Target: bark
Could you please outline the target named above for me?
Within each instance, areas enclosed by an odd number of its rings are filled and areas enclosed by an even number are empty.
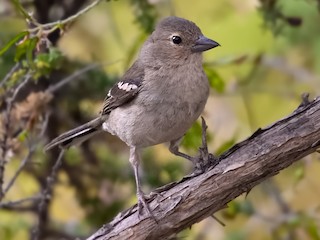
[[[98,231],[87,239],[92,240],[119,239],[169,239],[182,230],[206,218],[221,209],[225,208],[229,202],[241,194],[247,192],[266,179],[278,174],[280,170],[284,169],[305,156],[316,151],[320,144],[320,97],[310,102],[306,94],[301,104],[291,115],[263,129],[259,129],[249,138],[237,144],[220,156],[218,165],[210,167],[202,174],[184,177],[180,182],[172,183],[156,190],[159,194],[151,194],[149,205],[154,215],[156,222],[152,217],[138,214],[136,205],[118,215],[110,222],[101,227]]]

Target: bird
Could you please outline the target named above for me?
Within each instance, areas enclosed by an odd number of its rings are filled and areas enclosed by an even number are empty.
[[[136,60],[120,79],[112,86],[104,100],[102,109],[96,118],[55,138],[44,147],[45,152],[57,146],[65,150],[73,145],[79,144],[100,132],[105,131],[115,135],[129,146],[129,161],[133,168],[135,178],[139,215],[145,209],[147,213],[152,214],[147,203],[147,198],[142,190],[139,173],[140,153],[142,149],[159,144],[169,142],[169,151],[175,155],[185,158],[196,164],[195,159],[186,154],[179,151],[179,145],[186,132],[199,117],[203,111],[209,95],[209,82],[203,68],[203,52],[221,45],[220,44],[204,36],[198,26],[190,20],[174,16],[163,18],[158,24],[142,46]]]

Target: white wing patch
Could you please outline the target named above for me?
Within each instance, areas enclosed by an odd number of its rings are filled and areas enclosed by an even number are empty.
[[[109,129],[107,123],[104,122],[102,125],[102,129],[105,131],[109,132]]]
[[[120,90],[121,88],[121,90],[129,92],[130,91],[138,88],[138,86],[134,84],[119,82],[117,85]]]

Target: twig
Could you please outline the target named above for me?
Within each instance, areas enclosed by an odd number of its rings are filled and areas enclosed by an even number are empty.
[[[35,195],[35,196],[30,197],[14,201],[9,201],[1,203],[0,204],[0,208],[10,208],[15,206],[20,205],[27,202],[34,202],[40,200],[40,196],[39,195]]]
[[[27,155],[21,162],[17,170],[12,178],[7,185],[3,191],[3,195],[4,195],[8,192],[15,182],[17,178],[20,174],[29,160],[30,160],[34,153],[37,145],[42,138],[47,128],[49,117],[49,115],[51,114],[47,113],[40,133],[37,140],[29,144],[29,150]]]
[[[27,162],[29,162],[29,161],[33,155],[35,151],[35,145],[31,146],[30,147],[27,156],[22,160],[17,170],[12,178],[4,189],[3,192],[3,197],[8,192],[15,182],[17,178],[20,174],[24,168]]]
[[[43,123],[40,134],[39,133],[38,140],[41,140],[43,137],[47,129],[49,120],[50,112],[46,113]]]
[[[77,71],[63,79],[56,84],[51,86],[47,89],[47,92],[52,93],[53,93],[62,87],[70,82],[76,78],[80,76],[84,73],[100,66],[102,65],[100,64],[94,63],[89,65],[84,68]]]
[[[55,92],[65,85],[74,80],[78,77],[87,72],[99,67],[104,66],[110,66],[120,61],[118,60],[115,61],[106,63],[94,63],[87,66],[83,68],[78,70],[72,74],[63,79],[56,84],[51,86],[47,89],[47,92],[51,94]]]
[[[43,215],[47,209],[47,207],[51,198],[52,193],[53,189],[53,186],[56,180],[58,170],[61,165],[63,156],[65,151],[64,149],[61,149],[60,153],[51,171],[51,173],[46,179],[46,184],[41,194],[41,200],[39,204],[38,211],[38,222],[35,228],[33,229],[32,234],[32,240],[36,240],[40,239],[40,232],[43,228]]]
[[[267,179],[266,182],[262,183],[263,190],[274,200],[279,207],[281,211],[281,215],[271,216],[267,216],[263,214],[256,210],[254,214],[256,218],[257,217],[264,221],[269,223],[272,227],[271,226],[271,231],[273,234],[285,223],[287,223],[293,219],[295,219],[299,216],[296,212],[292,211],[290,207],[285,201],[281,195],[281,194],[278,188],[274,183],[272,179]],[[285,239],[294,239],[294,230],[289,228],[286,234],[287,234]]]
[[[213,214],[210,216],[222,226],[224,227],[227,225],[225,223],[214,215]]]
[[[9,134],[11,122],[11,111],[13,107],[13,104],[20,91],[27,83],[30,79],[32,74],[28,73],[25,77],[23,81],[18,85],[13,93],[12,97],[7,101],[7,106],[5,114],[3,134],[3,138],[1,142],[1,152],[2,150],[0,161],[0,201],[2,200],[4,196],[3,187],[3,181],[6,162],[7,147],[7,143],[9,138]]]
[[[264,189],[272,199],[276,202],[283,214],[287,214],[292,213],[292,211],[289,206],[285,201],[281,195],[281,194],[277,186],[273,183],[272,179],[268,179],[264,184],[263,182]]]
[[[0,88],[4,87],[3,86],[10,78],[14,73],[20,66],[20,65],[19,61],[18,63],[16,63],[6,75],[1,81],[0,84]]]
[[[42,29],[50,29],[45,33],[48,34],[54,31],[63,25],[64,25],[73,21],[77,18],[90,10],[101,2],[103,0],[97,0],[93,2],[86,7],[75,14],[63,20],[59,20],[54,22],[43,24],[36,23],[34,24],[38,26],[37,27],[28,29],[29,32],[31,33],[40,32],[44,30]]]

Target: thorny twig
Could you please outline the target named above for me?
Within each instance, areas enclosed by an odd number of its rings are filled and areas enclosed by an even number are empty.
[[[37,224],[33,230],[32,233],[32,240],[36,240],[40,239],[40,233],[42,229],[43,225],[42,217],[46,210],[52,195],[53,187],[54,183],[55,183],[58,171],[59,167],[60,168],[65,150],[61,149],[60,153],[52,169],[50,174],[46,179],[46,184],[41,194],[41,200],[39,204],[38,211],[38,220]]]
[[[13,93],[12,97],[8,99],[7,103],[7,107],[4,116],[3,138],[1,142],[1,148],[0,169],[0,201],[2,200],[4,196],[3,185],[4,172],[5,168],[7,151],[8,151],[7,147],[8,144],[9,134],[11,123],[11,113],[13,106],[14,102],[20,91],[27,83],[31,78],[31,74],[29,72],[24,78],[22,82],[17,86]]]

